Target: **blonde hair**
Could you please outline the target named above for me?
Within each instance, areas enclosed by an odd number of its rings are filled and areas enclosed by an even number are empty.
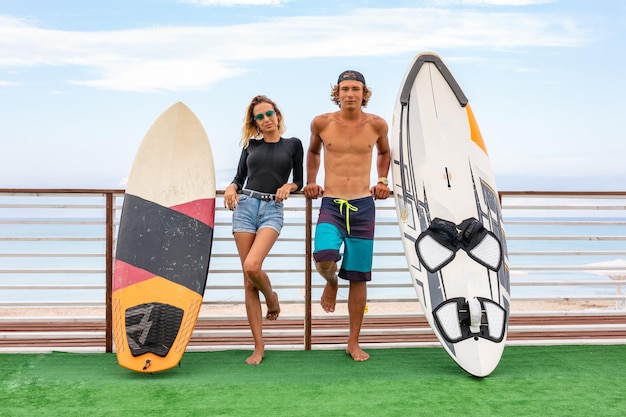
[[[276,113],[278,121],[278,131],[281,136],[285,131],[282,113],[276,103],[264,95],[256,95],[251,101],[247,107],[244,117],[244,121],[240,143],[245,148],[247,148],[251,139],[260,139],[262,136],[261,132],[254,118],[254,107],[261,103],[267,103],[271,105]]]
[[[339,84],[335,84],[331,89],[330,99],[337,105],[341,107],[339,95]],[[361,107],[366,107],[372,95],[372,90],[367,86],[363,84],[363,97]]]

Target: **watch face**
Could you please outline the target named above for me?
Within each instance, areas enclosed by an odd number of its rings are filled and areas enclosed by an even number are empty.
[[[379,178],[378,182],[383,183],[381,184],[388,185],[389,183],[389,182],[387,178]]]

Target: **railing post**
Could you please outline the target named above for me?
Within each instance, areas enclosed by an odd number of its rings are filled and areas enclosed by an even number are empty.
[[[311,311],[312,297],[311,293],[312,281],[312,269],[311,265],[312,249],[312,200],[305,197],[306,204],[305,205],[305,312],[304,333],[305,341],[304,339],[305,350],[311,350],[312,328],[312,315]]]
[[[106,281],[105,304],[106,325],[105,336],[105,350],[108,354],[113,351],[112,324],[112,294],[113,272],[113,247],[114,207],[113,196],[112,192],[106,192],[106,252],[105,256],[106,268],[105,277]]]

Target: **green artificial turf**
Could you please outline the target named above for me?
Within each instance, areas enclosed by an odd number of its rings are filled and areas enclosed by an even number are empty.
[[[356,364],[342,351],[268,351],[261,366],[248,366],[244,361],[249,351],[186,352],[180,367],[156,374],[141,374],[119,367],[114,354],[0,354],[0,416],[152,416],[446,416],[623,416],[626,409],[626,345],[593,346],[507,347],[498,368],[489,376],[481,379],[470,376],[458,367],[441,348],[417,348],[369,350],[371,360]]]

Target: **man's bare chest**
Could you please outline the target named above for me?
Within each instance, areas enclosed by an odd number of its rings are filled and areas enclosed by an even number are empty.
[[[376,142],[377,138],[373,129],[364,127],[359,127],[341,126],[337,125],[323,132],[321,136],[326,150],[330,152],[347,152],[354,153],[371,152]]]

